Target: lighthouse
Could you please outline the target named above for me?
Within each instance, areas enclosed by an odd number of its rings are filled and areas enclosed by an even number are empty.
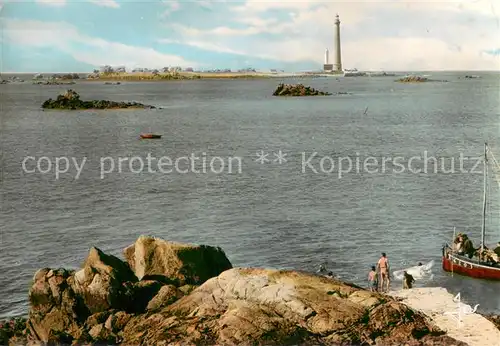
[[[340,28],[340,21],[338,13],[335,17],[334,26],[334,50],[333,63],[330,63],[329,58],[329,51],[330,50],[326,49],[325,54],[325,61],[323,67],[323,71],[338,74],[342,74],[343,72],[342,64],[341,59],[341,51]]]
[[[341,51],[340,30],[340,23],[339,16],[337,13],[335,20],[334,25],[335,23],[334,40],[334,50],[335,56],[334,54],[333,72],[339,73],[343,72],[341,60]]]

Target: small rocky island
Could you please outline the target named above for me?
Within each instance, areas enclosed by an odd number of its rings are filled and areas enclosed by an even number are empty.
[[[156,107],[135,102],[118,102],[103,100],[82,101],[79,94],[70,88],[64,93],[59,95],[56,100],[50,99],[46,100],[42,105],[42,108],[47,109],[74,110],[104,109],[126,109],[130,108],[147,109],[155,109]]]
[[[73,81],[64,81],[53,79],[49,79],[51,80],[39,80],[33,81],[33,84],[36,85],[70,85],[77,84]]]
[[[274,92],[272,96],[321,96],[332,95],[327,92],[323,92],[312,88],[308,86],[304,86],[303,84],[286,84],[280,83]]]
[[[449,82],[446,80],[437,80],[429,79],[425,77],[419,76],[406,76],[402,78],[401,78],[395,81],[402,83],[414,83],[433,82]]]
[[[95,248],[91,249],[80,270],[42,268],[35,273],[29,293],[30,310],[27,320],[18,320],[2,325],[0,343],[22,344],[31,343],[69,344],[184,345],[274,345],[311,344],[334,345],[467,345],[448,336],[431,322],[427,316],[388,296],[368,291],[356,285],[317,275],[296,271],[249,268],[234,268],[221,248],[175,243],[147,236],[142,236],[123,251],[124,261]]]
[[[407,76],[397,80],[398,82],[407,83],[413,83],[428,82],[429,80],[428,78],[419,76]]]

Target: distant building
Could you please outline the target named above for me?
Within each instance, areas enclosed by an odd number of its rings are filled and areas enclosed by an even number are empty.
[[[114,71],[113,67],[109,66],[110,65],[106,65],[101,67],[100,68],[100,72],[103,73],[113,73]]]
[[[193,68],[191,67],[189,67],[184,70],[187,72],[193,72]]]

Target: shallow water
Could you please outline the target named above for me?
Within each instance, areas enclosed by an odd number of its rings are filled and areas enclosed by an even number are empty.
[[[393,271],[435,259],[434,280],[426,285],[447,287],[484,311],[500,312],[499,284],[447,274],[440,269],[441,246],[452,239],[453,227],[468,232],[477,245],[480,239],[482,202],[482,166],[470,173],[487,140],[500,159],[499,112],[499,74],[483,74],[481,79],[466,80],[457,78],[466,74],[433,74],[432,78],[449,79],[450,83],[398,84],[390,78],[300,79],[302,83],[332,92],[349,91],[353,94],[314,98],[276,98],[271,96],[277,80],[212,80],[126,83],[116,86],[93,82],[80,82],[70,87],[80,93],[83,99],[103,99],[144,102],[165,108],[160,110],[92,111],[41,111],[40,104],[68,87],[24,84],[0,85],[1,187],[0,317],[25,314],[27,310],[27,291],[34,272],[41,267],[80,267],[91,245],[117,255],[141,234],[155,235],[164,239],[221,246],[235,266],[256,266],[315,270],[322,263],[345,279],[366,285],[365,278],[382,251],[387,252]],[[206,173],[178,173],[131,173],[127,161],[122,162],[122,173],[118,173],[118,158],[138,156],[146,163],[148,152],[153,157],[167,156],[173,160],[194,153],[201,158],[204,152],[208,162],[217,155],[227,165],[221,174],[212,173],[209,165]],[[80,163],[88,158],[78,179],[74,167],[56,180],[54,173],[23,173],[22,162],[26,156],[73,157]],[[427,174],[409,172],[409,158],[426,154],[445,161],[445,169],[449,170],[452,157],[455,161],[455,173],[434,172],[429,162]],[[498,211],[498,187],[492,184],[487,240],[492,245],[500,239]],[[353,169],[340,175],[336,166],[330,174],[320,171],[320,158],[325,171],[330,170],[331,160],[337,165],[339,158],[351,157]],[[102,157],[115,161],[115,172],[100,176]],[[139,132],[163,133],[162,140],[138,141]],[[397,157],[406,170],[401,173],[390,159],[382,173],[381,159]],[[380,162],[367,168],[375,174],[363,169],[363,160],[370,155]],[[306,160],[316,151],[312,165],[317,174],[307,165],[302,169],[302,155]],[[254,160],[261,149],[271,161],[261,164]],[[241,173],[235,160],[231,174],[227,166],[230,157],[241,159]],[[460,153],[471,159],[463,164],[467,172],[459,172]],[[286,154],[286,162],[272,162],[279,150]],[[423,160],[414,160],[411,169],[424,169]],[[360,160],[360,170],[356,171],[356,157]],[[182,160],[180,169],[190,168]],[[344,158],[343,169],[349,168]]]

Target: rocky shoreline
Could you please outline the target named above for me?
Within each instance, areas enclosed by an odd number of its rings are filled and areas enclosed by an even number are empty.
[[[156,109],[156,107],[135,102],[119,102],[104,100],[100,100],[84,101],[80,100],[80,95],[72,89],[70,89],[59,95],[56,100],[50,99],[46,100],[42,105],[43,109],[75,110],[106,109],[128,109],[132,108],[137,109]]]
[[[389,294],[410,307],[416,311],[420,311],[431,318],[432,322],[441,329],[447,332],[447,335],[464,343],[471,346],[495,345],[500,343],[500,332],[499,328],[500,316],[484,316],[475,312],[475,308],[462,302],[460,302],[450,293],[445,288],[439,287],[427,287],[425,288],[414,288],[410,290],[405,290],[390,292]],[[460,317],[458,309],[460,305]]]
[[[122,251],[125,261],[92,248],[79,271],[44,268],[35,273],[29,293],[30,308],[28,319],[5,324],[0,329],[0,344],[10,340],[11,344],[41,343],[67,344],[182,345],[188,344],[207,345],[272,345],[295,344],[356,345],[395,344],[418,345],[467,345],[445,334],[425,313],[413,309],[390,296],[371,292],[352,284],[304,272],[255,268],[234,268],[221,248],[175,243],[141,235],[136,242]]]

